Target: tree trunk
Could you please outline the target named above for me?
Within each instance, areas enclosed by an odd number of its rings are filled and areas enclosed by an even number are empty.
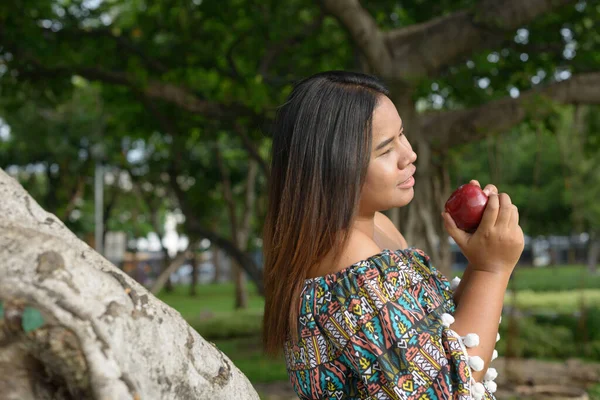
[[[221,278],[221,267],[220,250],[217,246],[213,246],[212,255],[212,260],[214,271],[213,282],[214,284],[218,284],[220,282]]]
[[[197,292],[196,292],[198,281],[198,254],[194,253],[193,254],[191,258],[191,268],[192,266],[191,275],[191,281],[189,294],[193,297],[196,296]]]
[[[234,269],[235,293],[235,309],[244,309],[248,308],[248,293],[246,280],[245,273],[240,267],[236,265]]]
[[[251,224],[251,217],[255,207],[255,187],[258,167],[258,163],[254,160],[249,160],[248,173],[246,184],[244,209],[241,220],[241,224],[237,217],[235,199],[234,201],[229,173],[218,146],[216,150],[217,161],[222,177],[223,191],[224,197],[227,203],[233,242],[237,248],[244,252],[248,250],[248,242],[250,234]],[[235,262],[233,268],[233,275],[235,286],[235,309],[244,309],[248,307],[248,294],[246,282],[245,272],[239,263]]]
[[[587,264],[590,274],[597,274],[597,268],[598,260],[600,257],[600,235],[596,232],[591,232],[590,237],[590,241],[587,260]]]
[[[402,208],[398,213],[392,211],[391,216],[398,215],[399,220],[393,220],[405,237],[409,245],[422,249],[431,257],[434,264],[443,274],[449,277],[451,270],[451,253],[447,234],[444,229],[441,214],[446,200],[450,194],[450,179],[445,163],[445,154],[441,153],[433,154],[431,145],[419,130],[418,118],[412,96],[412,88],[392,86],[392,98],[397,108],[406,130],[406,134],[418,156],[415,183],[414,198],[408,206]]]
[[[78,239],[54,216],[45,212],[15,181],[0,170],[0,321],[0,384],[3,399],[201,399],[259,399],[258,395],[245,377],[226,356],[197,334],[182,318],[180,314],[155,298],[144,288]]]

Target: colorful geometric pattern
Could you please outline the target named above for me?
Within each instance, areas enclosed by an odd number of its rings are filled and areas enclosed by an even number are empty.
[[[392,250],[387,249],[336,273],[306,280],[302,293],[298,323],[299,341],[288,340],[284,348],[288,372],[294,389],[301,399],[470,399],[471,380],[465,352],[457,334],[442,325],[441,315],[445,313],[454,314],[455,308],[449,283],[430,263],[430,259],[420,249]],[[496,399],[491,393],[486,393],[484,399]]]

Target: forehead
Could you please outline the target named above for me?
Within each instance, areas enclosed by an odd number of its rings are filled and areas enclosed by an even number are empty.
[[[373,130],[372,137],[374,142],[378,142],[391,136],[396,135],[402,125],[402,121],[393,102],[386,96],[380,96],[379,101],[374,111],[372,125]]]

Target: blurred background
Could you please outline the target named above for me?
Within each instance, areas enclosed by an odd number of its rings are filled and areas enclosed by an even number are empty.
[[[415,201],[406,209],[387,212],[411,244],[425,249],[449,278],[462,273],[467,262],[444,232],[439,214],[452,189],[472,179],[495,184],[519,206],[527,245],[507,293],[498,346],[499,398],[600,398],[600,167],[600,5],[597,1],[445,0],[438,1],[352,0],[3,0],[0,5],[0,167],[17,179],[44,208],[58,217],[82,239],[178,311],[205,338],[215,343],[246,374],[264,399],[294,399],[282,359],[269,359],[261,352],[262,280],[261,230],[266,209],[271,124],[276,111],[298,79],[323,70],[341,69],[376,73],[389,86],[409,137],[419,155]]]

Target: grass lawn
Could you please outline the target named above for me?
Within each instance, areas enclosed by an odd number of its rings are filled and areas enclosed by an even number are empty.
[[[273,358],[267,357],[262,351],[260,337],[255,336],[253,337],[239,338],[215,340],[213,343],[230,358],[233,362],[248,378],[251,382],[258,383],[284,381],[288,380],[288,377],[283,357]]]
[[[260,336],[264,301],[256,292],[255,287],[249,284],[249,307],[245,310],[234,310],[234,284],[198,285],[196,297],[188,296],[189,287],[179,286],[171,293],[160,292],[159,298],[180,312],[185,319],[206,339],[216,344],[252,382],[271,382],[287,380],[287,375],[282,357],[275,359],[267,358],[262,352]],[[518,308],[539,312],[550,310],[554,312],[571,314],[578,310],[582,295],[586,305],[600,307],[600,276],[590,275],[584,267],[568,266],[564,267],[530,268],[518,268],[511,283],[518,289],[517,300]],[[510,292],[506,297],[505,304],[511,304],[512,298]],[[582,286],[589,289],[580,290]]]
[[[600,289],[584,289],[580,290],[535,292],[530,290],[516,291],[516,304],[518,309],[531,311],[544,312],[550,312],[560,314],[568,314],[580,310],[582,300],[586,307],[600,307]],[[505,298],[505,304],[513,304],[513,296],[510,292]]]
[[[511,288],[518,290],[547,291],[557,291],[579,289],[600,289],[600,274],[590,274],[585,266],[551,266],[542,268],[522,267],[517,267],[511,279]]]
[[[529,290],[537,292],[548,291],[559,291],[579,289],[600,289],[600,274],[590,274],[585,266],[579,265],[568,265],[564,266],[551,266],[540,268],[517,266],[511,278],[510,285],[510,289],[523,290]],[[462,271],[452,273],[451,278],[455,276],[462,276]]]

